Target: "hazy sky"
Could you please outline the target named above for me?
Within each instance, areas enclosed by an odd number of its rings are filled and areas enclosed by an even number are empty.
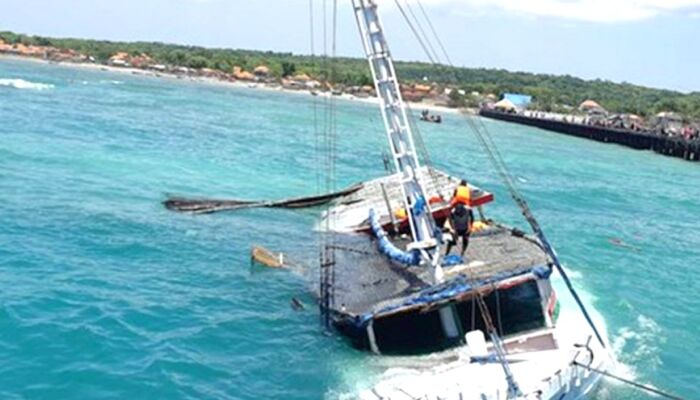
[[[700,91],[700,0],[421,0],[436,27],[453,61],[459,65],[579,76],[588,79],[599,78],[688,91]],[[121,40],[149,40],[209,46],[310,53],[309,0],[1,0],[0,29],[50,36],[64,36]],[[378,0],[386,31],[395,58],[406,60],[426,60],[425,55],[405,24],[393,0]],[[339,0],[338,51],[342,55],[361,56],[361,48],[349,0]],[[314,26],[317,33],[322,31],[322,0],[314,0],[316,18]],[[317,52],[323,48],[320,34],[315,40]],[[416,0],[399,0],[409,2],[420,17]],[[327,1],[329,12],[333,1]]]

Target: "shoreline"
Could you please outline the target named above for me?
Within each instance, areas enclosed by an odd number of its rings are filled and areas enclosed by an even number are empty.
[[[285,88],[278,84],[272,84],[264,82],[242,81],[232,81],[209,77],[182,75],[167,72],[163,72],[131,67],[118,67],[104,64],[72,62],[60,62],[11,54],[0,53],[0,60],[8,60],[34,62],[49,65],[56,65],[79,69],[147,77],[161,79],[191,82],[239,89],[244,88],[291,94],[312,96],[311,90],[297,90]],[[432,113],[453,114],[469,113],[477,116],[479,111],[467,108],[452,108],[431,103],[403,101],[411,111],[427,110]],[[372,96],[368,97],[359,97],[345,93],[336,96],[330,92],[317,92],[318,98],[331,97],[342,100],[378,105],[378,99]]]

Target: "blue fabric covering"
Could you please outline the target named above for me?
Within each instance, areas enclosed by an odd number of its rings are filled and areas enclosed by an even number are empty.
[[[552,272],[552,268],[548,266],[540,266],[532,268],[532,273],[539,279],[548,279]]]
[[[452,266],[461,264],[465,263],[462,257],[458,255],[448,255],[443,258],[442,265],[445,266]]]
[[[512,102],[516,107],[520,108],[524,108],[528,106],[532,101],[532,97],[528,95],[509,93],[504,93],[503,98],[508,100]]]
[[[448,299],[470,291],[474,288],[465,276],[460,275],[454,279],[439,285],[430,287],[420,292],[416,296],[404,300],[403,302],[385,307],[377,311],[367,313],[357,317],[356,324],[360,327],[366,326],[367,322],[376,316],[410,306],[416,305],[433,303]],[[531,273],[538,279],[548,279],[553,269],[549,266],[536,266],[536,267],[513,270],[493,275],[486,279],[476,280],[476,288],[489,284],[524,274]]]
[[[370,223],[373,234],[378,240],[377,245],[380,252],[396,262],[408,265],[418,265],[420,262],[420,253],[416,250],[408,252],[402,250],[393,245],[387,237],[386,233],[380,224],[377,216],[373,209],[370,209]]]
[[[423,196],[419,196],[416,201],[413,207],[413,214],[416,216],[421,216],[424,211],[426,206],[426,202],[424,197]]]
[[[419,196],[413,206],[411,210],[413,221],[415,221],[425,212],[426,206],[426,202],[424,196]],[[415,233],[417,237],[415,239],[419,241],[424,239],[418,229]]]

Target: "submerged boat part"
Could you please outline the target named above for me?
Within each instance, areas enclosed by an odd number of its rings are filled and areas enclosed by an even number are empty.
[[[283,253],[275,253],[265,248],[258,246],[253,246],[251,249],[251,262],[268,267],[273,268],[281,268],[285,267],[285,257]]]
[[[163,205],[168,209],[174,211],[196,214],[201,214],[242,209],[266,207],[271,208],[298,208],[315,207],[321,205],[326,204],[334,199],[351,194],[361,189],[363,185],[357,184],[336,192],[319,195],[298,197],[276,200],[255,200],[193,199],[174,197],[163,201]]]

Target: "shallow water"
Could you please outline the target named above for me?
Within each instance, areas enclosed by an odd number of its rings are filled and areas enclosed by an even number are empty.
[[[368,384],[387,362],[351,349],[341,340],[323,334],[308,290],[310,277],[250,267],[248,250],[253,243],[307,254],[314,252],[314,211],[252,210],[204,216],[179,215],[164,210],[159,203],[169,194],[249,198],[276,198],[319,191],[312,96],[223,87],[0,59],[0,95],[0,302],[0,398],[309,398],[334,397]],[[700,258],[700,165],[644,152],[572,138],[526,127],[485,120],[532,207],[587,298],[602,313],[623,368],[639,380],[690,398],[698,396],[696,386],[700,373],[699,283],[695,278]],[[435,165],[496,192],[497,202],[487,210],[491,217],[524,226],[501,184],[458,117],[448,114],[443,125],[419,125]],[[372,105],[338,102],[337,187],[383,174],[381,154],[385,141],[378,113]],[[648,396],[618,385],[605,383],[595,397],[614,399],[644,399]],[[290,297],[300,297],[308,306],[302,313],[291,310]],[[612,245],[611,238],[619,238],[633,248]]]

